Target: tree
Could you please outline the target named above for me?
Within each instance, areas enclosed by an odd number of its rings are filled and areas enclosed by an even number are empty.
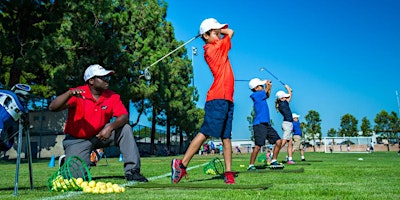
[[[54,94],[49,85],[49,80],[52,67],[43,62],[46,58],[47,51],[54,49],[48,49],[48,42],[51,34],[55,33],[60,26],[61,20],[63,16],[63,1],[53,0],[43,0],[41,1],[0,1],[0,82],[10,87],[18,83],[23,83],[30,84],[34,94],[48,97]]]
[[[354,137],[358,136],[357,126],[358,122],[356,118],[353,115],[349,114],[344,114],[346,115],[342,116],[341,121],[339,132],[339,136],[343,136],[342,137],[346,136],[350,137]]]
[[[321,141],[322,140],[321,125],[321,121],[320,116],[318,112],[311,109],[305,117],[306,121],[306,129],[305,127],[307,138],[312,140],[314,145],[313,147],[315,153],[315,147],[316,141],[315,143],[315,138],[317,138]]]
[[[392,139],[396,138],[397,133],[400,131],[400,128],[399,119],[396,112],[392,111],[389,119],[390,121],[390,125],[391,131],[390,138]]]
[[[177,50],[166,59],[162,60],[159,65],[154,65],[154,69],[158,69],[153,72],[156,81],[153,83],[158,85],[157,92],[150,96],[149,99],[153,107],[153,113],[152,117],[158,124],[167,126],[167,146],[169,146],[170,128],[180,125],[182,120],[185,121],[189,118],[192,119],[186,114],[190,110],[196,110],[194,100],[198,97],[193,94],[193,88],[189,86],[191,81],[192,68],[191,63],[186,54],[187,52],[185,48],[178,49],[176,48],[184,43],[178,42],[174,39],[174,32],[171,24],[166,22],[163,39],[162,47],[166,55],[176,49]],[[184,130],[180,127],[179,130],[182,135]]]
[[[374,130],[376,134],[380,134],[382,138],[386,138],[390,144],[390,142],[392,141],[390,140],[395,138],[397,132],[399,132],[399,120],[397,116],[396,112],[392,111],[391,114],[390,114],[384,110],[381,111],[381,112],[377,114],[374,120],[375,122]],[[388,151],[390,150],[389,145],[387,145]]]
[[[336,137],[337,136],[337,132],[334,128],[330,128],[328,131],[327,135],[329,136],[327,137]]]
[[[194,88],[188,86],[193,73],[189,60],[186,55],[186,49],[182,48],[152,67],[152,64],[182,43],[177,41],[174,37],[172,24],[166,21],[167,2],[160,0],[119,1],[107,0],[94,3],[88,0],[76,1],[66,1],[50,0],[48,1],[0,1],[0,8],[1,25],[0,30],[0,59],[1,69],[0,80],[10,85],[19,82],[31,84],[35,94],[40,94],[46,97],[50,97],[64,92],[69,88],[83,83],[82,76],[88,65],[97,63],[117,72],[110,83],[110,88],[119,93],[126,107],[132,103],[139,113],[138,118],[132,122],[136,125],[141,115],[151,113],[154,124],[159,123],[170,127],[183,125],[177,122],[178,119],[188,119],[187,113],[194,113],[198,110],[193,106],[196,96],[192,96]],[[143,78],[145,68],[150,70],[153,79],[147,80]],[[183,131],[192,129],[187,127],[178,129]],[[191,118],[193,123],[199,119]]]
[[[360,128],[362,132],[362,136],[372,136],[372,130],[370,121],[365,117],[362,118],[362,123]]]
[[[253,123],[255,115],[255,111],[253,107],[250,113],[250,116],[247,116],[247,120],[249,124],[248,127],[249,131],[251,134],[250,139],[253,140],[254,140],[254,134],[253,127]]]

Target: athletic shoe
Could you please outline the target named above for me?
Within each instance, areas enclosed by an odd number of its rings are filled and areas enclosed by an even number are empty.
[[[61,155],[58,160],[59,164],[59,168],[61,168],[61,167],[65,162],[65,155]]]
[[[171,182],[174,183],[178,183],[182,178],[183,177],[187,175],[186,171],[187,170],[181,167],[182,161],[183,160],[173,159],[171,163],[171,172],[172,170],[171,178]]]
[[[225,176],[224,179],[225,183],[228,184],[234,184],[235,182],[234,178],[235,174],[235,172],[229,171],[230,172],[225,172],[224,175]]]
[[[148,181],[141,173],[140,175],[140,170],[138,169],[131,169],[125,172],[125,174],[126,180],[129,181],[145,182],[149,182]]]
[[[301,161],[307,161],[305,159],[301,159]]]
[[[257,170],[255,166],[251,166],[247,168],[247,171],[253,171]]]
[[[284,167],[284,165],[277,162],[277,161],[273,161],[275,162],[272,162],[270,166],[268,167],[273,170],[278,169],[283,169]]]
[[[290,160],[286,163],[289,164],[294,164],[296,163],[292,160]]]
[[[274,166],[279,166],[280,164],[276,161],[273,162],[269,165]]]

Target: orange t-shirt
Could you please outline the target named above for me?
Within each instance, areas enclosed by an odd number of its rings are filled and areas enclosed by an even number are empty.
[[[205,52],[204,57],[213,75],[214,79],[213,83],[210,88],[207,94],[206,101],[209,101],[217,99],[224,99],[233,102],[234,84],[234,76],[233,72],[228,56],[228,52],[231,47],[231,41],[229,36],[225,35],[222,39],[207,44],[203,47]]]

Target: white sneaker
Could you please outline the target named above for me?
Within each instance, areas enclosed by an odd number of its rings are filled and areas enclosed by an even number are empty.
[[[61,155],[58,160],[59,166],[60,169],[61,167],[65,162],[65,155]]]

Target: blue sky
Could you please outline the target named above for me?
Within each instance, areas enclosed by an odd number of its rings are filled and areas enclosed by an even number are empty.
[[[228,23],[230,28],[235,31],[229,56],[237,80],[247,80],[256,77],[273,81],[272,95],[268,100],[271,118],[275,124],[274,128],[282,135],[281,126],[282,116],[274,110],[275,92],[285,89],[281,84],[265,71],[259,71],[260,67],[265,67],[293,89],[293,97],[290,104],[292,111],[301,115],[300,121],[305,121],[304,117],[310,109],[320,113],[322,131],[324,135],[330,128],[339,129],[341,117],[348,113],[356,117],[360,126],[362,117],[367,117],[373,126],[376,114],[383,110],[399,112],[396,90],[400,90],[400,0],[295,0],[285,1],[257,0],[255,1],[218,1],[214,3],[195,1],[168,1],[167,19],[175,29],[175,36],[178,40],[186,42],[195,36],[203,19],[211,17],[215,18],[221,23]],[[233,139],[247,139],[251,136],[246,118],[252,109],[251,92],[248,88],[248,82],[235,82],[235,109],[232,135]],[[200,95],[198,107],[204,108],[206,94],[212,83],[212,76],[203,56],[203,41],[199,38],[186,45],[188,56],[192,56],[191,47],[198,48],[198,55],[193,58],[195,83]]]

